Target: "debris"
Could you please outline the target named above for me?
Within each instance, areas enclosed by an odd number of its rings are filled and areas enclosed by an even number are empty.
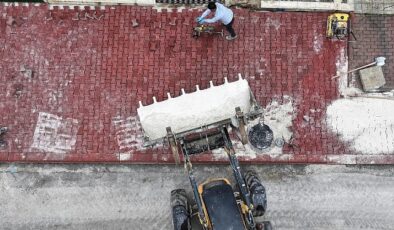
[[[90,15],[88,12],[85,12],[83,15],[83,17],[80,17],[80,12],[77,12],[75,16],[71,19],[74,21],[83,20],[93,19],[91,20],[101,20],[102,17],[104,17],[104,14],[103,14],[99,16],[98,16],[96,11],[94,11],[93,14]]]
[[[381,93],[385,96],[392,97],[394,97],[394,90],[390,90],[392,91],[385,92]]]
[[[17,138],[14,140],[15,146],[18,150],[22,149],[23,145],[22,147],[22,141]]]
[[[22,95],[23,87],[23,85],[21,84],[16,84],[12,87],[14,87],[14,91],[13,95],[18,98]]]
[[[71,19],[75,21],[79,20],[79,12],[75,13],[77,14]]]
[[[281,26],[281,22],[279,20],[275,19],[267,18],[266,22],[264,23],[269,26],[273,26],[274,27],[277,32],[278,30]]]
[[[33,78],[34,73],[33,70],[30,69],[23,65],[21,65],[20,70],[21,74],[22,72],[24,76],[29,79]]]
[[[352,97],[357,96],[363,94],[363,93],[360,89],[353,87],[348,87],[342,90],[342,94],[345,98],[348,97]]]
[[[47,21],[53,20],[52,13],[53,12],[49,12],[49,13],[45,18],[46,22]]]
[[[14,165],[13,164],[9,166],[5,171],[6,173],[10,173],[13,174],[18,172],[18,168]]]
[[[304,121],[309,122],[311,118],[309,116],[305,115],[306,116],[303,116]]]
[[[16,25],[16,21],[14,17],[11,16],[7,18],[7,22],[5,23],[9,26],[12,26]]]
[[[349,96],[352,97],[360,97],[364,98],[379,99],[390,100],[394,100],[394,98],[388,97],[387,97],[382,94],[382,96],[378,96],[365,94],[360,94],[362,95]]]
[[[291,129],[293,120],[295,116],[295,111],[293,107],[293,103],[291,98],[287,98],[285,94],[283,103],[280,103],[276,100],[274,100],[269,104],[265,107],[264,119],[264,123],[271,128],[273,132],[275,137],[282,137],[285,142],[289,142],[290,138],[292,137],[292,133]]]
[[[33,77],[33,71],[31,70],[26,70],[24,76],[25,74],[25,77],[30,79],[31,78]]]
[[[138,24],[137,19],[132,19],[132,27],[138,27],[139,26],[139,22]]]
[[[101,15],[97,17],[96,13],[97,14],[96,10],[93,14],[93,18],[97,20],[101,20],[102,17],[104,17],[104,14]]]
[[[274,141],[275,145],[280,148],[282,148],[284,146],[285,142],[283,138],[284,137],[279,137],[281,138],[276,138]]]

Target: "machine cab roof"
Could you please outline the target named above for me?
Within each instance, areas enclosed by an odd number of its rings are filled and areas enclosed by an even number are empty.
[[[216,180],[202,185],[203,189],[201,196],[207,212],[210,218],[212,229],[217,230],[232,230],[230,229],[239,230],[246,229],[243,222],[243,218],[238,205],[234,196],[234,193],[231,186],[224,180]]]

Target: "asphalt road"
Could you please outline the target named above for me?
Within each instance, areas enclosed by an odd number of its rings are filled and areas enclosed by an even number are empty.
[[[181,166],[128,165],[15,165],[4,164],[0,166],[0,229],[148,229],[172,229],[169,201],[170,191],[175,188],[185,188],[190,192],[187,175]],[[370,167],[358,166],[348,167],[344,166],[265,165],[261,166],[247,166],[255,169],[266,186],[268,198],[268,210],[264,218],[271,221],[275,229],[385,229],[393,229],[394,223],[394,166],[376,166]],[[213,176],[227,176],[232,174],[228,166],[195,166],[196,176],[201,181]]]

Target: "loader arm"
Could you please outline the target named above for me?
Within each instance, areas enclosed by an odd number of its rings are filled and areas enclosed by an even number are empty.
[[[181,143],[182,150],[184,157],[185,167],[187,171],[190,183],[192,187],[194,199],[196,203],[199,217],[201,224],[202,225],[204,230],[209,228],[208,227],[208,223],[207,218],[203,209],[203,205],[198,191],[198,185],[196,181],[194,176],[191,162],[188,153],[188,151],[183,142],[182,140]]]
[[[237,158],[236,157],[234,149],[231,141],[228,134],[227,129],[223,127],[221,130],[224,140],[225,145],[224,148],[226,151],[228,155],[229,159],[238,188],[240,192],[242,199],[245,203],[247,207],[246,220],[247,220],[250,227],[250,229],[255,229],[255,223],[252,211],[253,210],[253,206],[252,204],[250,195],[244,178],[240,170],[239,162]]]

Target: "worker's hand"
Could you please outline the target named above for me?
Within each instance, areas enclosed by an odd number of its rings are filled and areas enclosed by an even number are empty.
[[[201,21],[205,20],[201,17],[198,17],[194,20],[197,22],[201,24]]]
[[[205,22],[205,20],[203,19],[198,22],[200,24],[204,24]]]

